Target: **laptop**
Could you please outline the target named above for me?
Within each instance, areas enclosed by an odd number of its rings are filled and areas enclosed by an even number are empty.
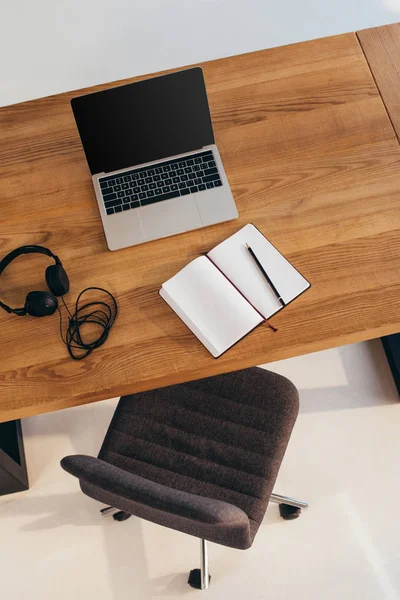
[[[196,67],[71,99],[71,104],[91,174],[108,247],[115,250],[237,218],[238,214],[218,150],[215,143],[202,68]]]

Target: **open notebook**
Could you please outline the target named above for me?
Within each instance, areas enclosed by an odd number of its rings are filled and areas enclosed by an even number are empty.
[[[311,286],[309,283],[279,252],[254,225],[249,224],[210,251],[207,255],[195,259],[173,277],[163,284],[160,293],[163,298],[205,346],[214,357],[218,357],[258,325],[283,308],[246,248],[247,243],[252,249],[286,304],[290,302]]]

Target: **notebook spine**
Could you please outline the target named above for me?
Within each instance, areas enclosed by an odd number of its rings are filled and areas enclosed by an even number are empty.
[[[266,323],[274,332],[278,331],[278,329],[272,325],[264,315],[257,309],[241,291],[226,275],[210,257],[208,254],[204,254],[208,259],[217,269],[229,282],[239,293],[252,307],[261,317]]]

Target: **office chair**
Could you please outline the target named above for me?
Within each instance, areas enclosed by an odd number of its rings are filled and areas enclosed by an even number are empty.
[[[270,501],[279,503],[281,516],[285,519],[297,518],[307,503],[271,493],[298,413],[298,393],[292,382],[279,375],[256,367],[245,370],[122,397],[117,407],[97,458],[80,455],[65,457],[61,462],[62,468],[79,478],[80,487],[85,494],[109,506],[101,510],[102,515],[113,515],[115,520],[121,521],[135,515],[153,522],[201,538],[201,568],[191,570],[188,583],[193,587],[205,590],[209,584],[207,541],[245,550],[251,546]]]

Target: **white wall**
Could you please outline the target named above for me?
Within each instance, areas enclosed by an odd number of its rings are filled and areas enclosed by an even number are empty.
[[[400,0],[126,0],[0,0],[0,106],[94,84],[206,60],[379,25],[400,20]]]

